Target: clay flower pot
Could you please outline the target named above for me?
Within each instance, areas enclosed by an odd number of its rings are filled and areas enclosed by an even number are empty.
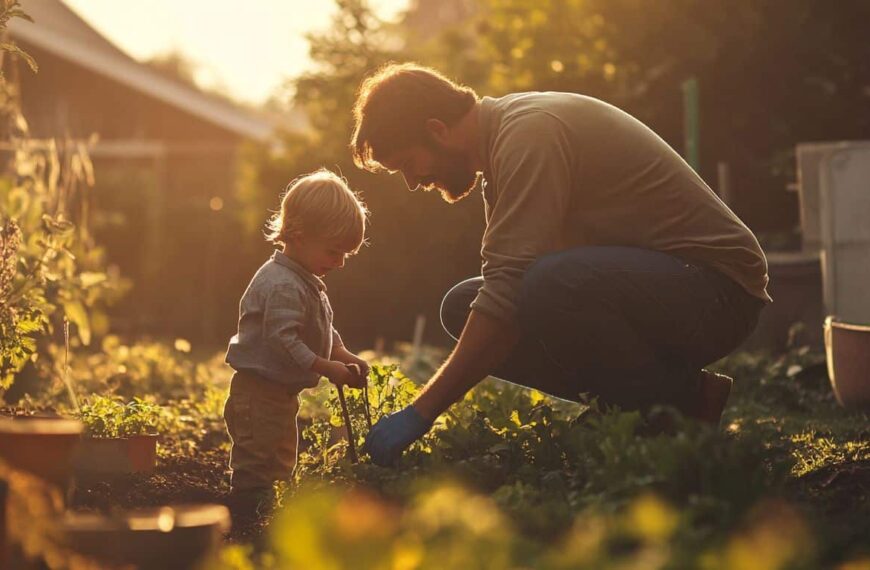
[[[6,418],[0,417],[0,457],[11,468],[27,472],[61,489],[66,489],[72,474],[73,459],[75,451],[80,442],[83,424],[76,420],[62,418],[26,417]]]
[[[108,516],[92,513],[68,513],[62,523],[62,531],[69,546],[75,551],[98,561],[118,565],[131,565],[136,568],[146,569],[193,568],[206,557],[215,552],[221,541],[222,534],[229,530],[230,521],[228,509],[222,505],[184,505],[127,511]]]
[[[870,326],[841,322],[830,316],[826,320],[824,326],[828,373],[837,401],[845,408],[870,408]]]
[[[121,438],[109,438],[89,437],[83,438],[75,460],[75,466],[76,474],[86,476],[104,474],[148,473],[154,470],[156,463],[156,452],[158,435],[146,434]]]

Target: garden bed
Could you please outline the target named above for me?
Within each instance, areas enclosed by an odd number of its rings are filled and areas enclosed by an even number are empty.
[[[457,560],[487,554],[505,567],[600,568],[658,557],[677,567],[691,566],[708,556],[725,568],[764,542],[771,568],[824,568],[870,556],[870,424],[866,413],[842,410],[834,401],[821,354],[802,349],[777,358],[742,353],[720,365],[738,379],[720,431],[673,417],[671,434],[653,428],[637,415],[581,407],[493,381],[485,382],[441,420],[427,439],[413,447],[395,468],[374,467],[364,455],[359,465],[350,464],[345,441],[334,442],[334,433],[344,428],[335,390],[327,384],[305,396],[300,424],[304,437],[295,481],[278,493],[285,507],[272,518],[235,521],[226,544],[257,546],[253,552],[229,547],[214,568],[244,568],[244,560],[269,568],[259,556],[271,553],[274,566],[318,568],[317,560],[343,567],[367,567],[357,559],[364,550],[375,565],[408,548],[421,557],[419,568],[445,567],[427,553],[450,547]],[[164,399],[160,451],[155,471],[78,481],[70,503],[73,509],[98,512],[183,503],[224,503],[228,489],[228,440],[220,415],[225,390],[207,382],[184,400]],[[418,387],[390,367],[376,366],[369,404],[376,418],[409,402]],[[348,390],[348,404],[360,444],[366,431],[360,391]],[[290,538],[302,531],[313,540],[303,549]],[[494,567],[480,561],[464,567]],[[574,552],[582,542],[590,552]]]

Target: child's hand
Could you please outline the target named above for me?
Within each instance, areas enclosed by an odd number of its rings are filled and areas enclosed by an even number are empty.
[[[338,361],[329,361],[323,374],[334,384],[338,386],[346,385],[355,388],[362,388],[366,383],[366,377],[356,373],[356,371],[343,363]]]
[[[353,353],[349,353],[349,361],[345,364],[358,367],[359,373],[363,378],[365,383],[369,375],[370,370],[370,366],[365,360],[360,358]]]
[[[352,373],[359,377],[360,385],[355,387],[360,388],[365,387],[368,381],[368,375],[362,373],[361,368],[358,364],[354,363],[347,363],[346,366]]]
[[[331,358],[349,365],[355,365],[359,367],[360,374],[365,378],[367,378],[370,371],[370,366],[366,361],[355,354],[349,351],[344,346],[340,346],[333,349]]]

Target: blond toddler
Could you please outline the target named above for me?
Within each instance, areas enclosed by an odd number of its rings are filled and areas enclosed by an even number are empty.
[[[298,432],[296,419],[301,391],[316,385],[322,375],[336,385],[363,386],[368,373],[368,364],[345,347],[333,324],[333,314],[322,277],[331,271],[343,267],[347,257],[356,253],[363,244],[367,214],[365,206],[344,180],[328,170],[322,169],[292,181],[282,199],[280,211],[268,223],[267,239],[280,247],[257,271],[240,300],[238,332],[229,341],[226,362],[235,370],[223,415],[232,443],[230,458],[232,497],[243,507],[261,504],[270,497],[273,482],[290,478],[297,461]],[[357,365],[362,374],[357,375],[349,364]]]

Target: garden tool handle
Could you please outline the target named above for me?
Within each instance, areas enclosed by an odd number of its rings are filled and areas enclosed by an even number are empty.
[[[343,418],[346,426],[349,445],[349,452],[351,460],[354,464],[358,462],[358,457],[355,445],[355,438],[345,398],[343,385],[337,385],[339,400],[342,410]]]

